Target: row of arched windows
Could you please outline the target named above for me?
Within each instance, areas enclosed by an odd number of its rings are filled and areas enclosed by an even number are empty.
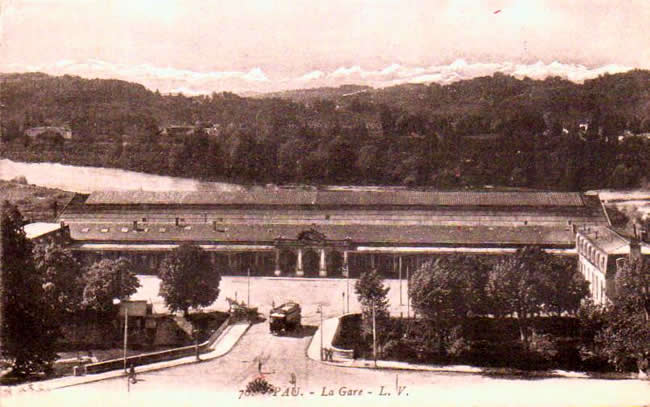
[[[576,245],[577,251],[578,249],[578,254],[583,256],[587,259],[604,273],[606,272],[607,256],[603,253],[597,249],[587,240],[579,235],[578,234]]]

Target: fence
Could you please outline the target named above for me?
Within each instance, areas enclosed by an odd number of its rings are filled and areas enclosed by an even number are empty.
[[[198,346],[198,353],[204,353],[209,350],[212,345],[231,323],[231,319],[229,316],[220,326],[206,341],[200,344],[181,347],[173,349],[162,351],[130,356],[126,358],[126,366],[139,366],[158,362],[171,360],[183,357],[196,355]],[[121,369],[124,367],[124,358],[119,358],[85,365],[85,373],[92,374]]]

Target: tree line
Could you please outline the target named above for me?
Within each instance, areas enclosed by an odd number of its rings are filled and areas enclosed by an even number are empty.
[[[211,180],[224,180],[247,183],[384,184],[457,188],[493,185],[573,190],[608,187],[635,187],[644,183],[649,172],[650,140],[633,135],[650,131],[650,118],[646,110],[650,72],[634,71],[623,74],[607,75],[578,85],[555,77],[540,81],[520,80],[501,74],[445,85],[406,85],[383,89],[370,89],[350,97],[336,88],[293,100],[289,97],[245,98],[229,93],[190,97],[149,92],[143,86],[119,81],[86,80],[68,76],[57,78],[35,74],[3,77],[2,103],[6,105],[3,135],[5,142],[3,156],[31,161],[44,160],[109,167]],[[28,140],[20,132],[31,125],[69,123],[77,140],[57,143]],[[171,124],[197,125],[192,135],[162,135],[160,129]],[[207,135],[206,126],[216,126],[218,134]]]
[[[550,324],[564,324],[572,318],[578,322],[576,351],[587,364],[597,360],[604,360],[617,370],[635,370],[647,373],[650,356],[650,285],[648,265],[642,261],[628,261],[617,273],[614,291],[607,293],[611,300],[605,305],[595,305],[588,298],[589,284],[576,269],[574,259],[563,259],[546,253],[538,247],[527,247],[519,250],[513,255],[490,261],[480,257],[456,255],[441,257],[423,264],[410,278],[408,291],[410,303],[417,316],[405,329],[396,319],[389,316],[388,290],[378,272],[372,271],[363,274],[356,284],[355,289],[362,307],[361,335],[367,342],[372,334],[373,306],[376,320],[378,341],[386,355],[406,355],[410,352],[424,352],[452,358],[467,354],[481,343],[470,332],[476,329],[476,319],[486,320],[498,330],[508,326],[510,321],[515,324],[524,354],[540,354],[548,358],[556,356],[558,351],[553,337],[537,331],[538,320],[557,318]],[[507,346],[507,335],[500,331],[498,348]]]
[[[25,236],[23,215],[14,206],[5,201],[2,206],[1,227],[2,232],[0,264],[0,308],[2,312],[0,330],[1,356],[12,366],[11,377],[24,378],[35,373],[43,372],[49,374],[56,359],[56,342],[62,335],[62,326],[80,314],[93,319],[109,321],[115,317],[114,299],[127,300],[141,285],[128,258],[102,259],[86,266],[66,247],[53,243],[45,245],[35,245]],[[188,309],[210,305],[219,295],[220,274],[212,267],[208,254],[199,247],[190,245],[182,245],[169,253],[161,264],[159,274],[161,279],[160,294],[171,312],[182,311],[187,317]]]

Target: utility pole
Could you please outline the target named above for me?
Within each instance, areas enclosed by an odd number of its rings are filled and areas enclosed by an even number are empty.
[[[375,303],[373,300],[372,305],[373,326],[373,350],[374,366],[377,367],[377,359],[376,338],[376,318]]]
[[[193,330],[192,332],[194,337],[195,347],[195,353],[196,361],[200,361],[199,349],[198,344],[198,330],[196,330],[193,326]]]
[[[346,276],[347,274],[346,281],[347,299],[347,311],[349,314],[350,310],[350,299],[349,280],[349,269],[347,269],[347,264],[346,267]]]
[[[247,271],[248,276],[247,281],[248,295],[247,302],[247,306],[250,307],[250,268],[248,268]]]
[[[409,292],[409,280],[410,282],[409,273],[409,268],[407,267],[406,266],[407,284],[407,319],[411,318],[410,317],[410,296],[408,290]]]
[[[399,272],[399,290],[400,306],[403,305],[402,296],[402,258],[403,257],[399,256],[399,266],[398,264]]]
[[[320,315],[320,356],[321,362],[323,359],[323,317],[322,304],[318,304],[318,312]]]
[[[124,360],[124,368],[125,374],[127,371],[127,353],[128,331],[128,305],[125,301],[124,304],[125,313],[124,328],[124,348],[123,352]]]

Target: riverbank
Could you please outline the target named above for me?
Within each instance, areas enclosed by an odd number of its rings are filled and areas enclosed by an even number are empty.
[[[0,180],[8,181],[17,177],[25,177],[27,183],[49,188],[81,193],[89,193],[96,190],[136,190],[159,191],[187,191],[208,190],[228,192],[242,190],[242,186],[235,184],[216,182],[203,182],[192,179],[149,174],[112,168],[94,167],[89,167],[46,162],[37,162],[29,163],[9,160],[2,158],[0,162]]]

